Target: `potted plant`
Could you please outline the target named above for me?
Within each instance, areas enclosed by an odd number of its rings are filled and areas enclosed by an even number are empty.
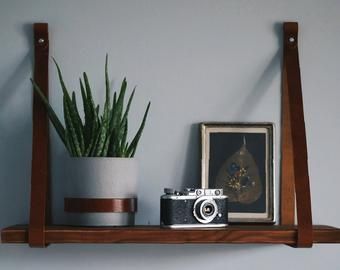
[[[95,105],[87,74],[83,72],[83,79],[79,78],[84,114],[84,121],[79,112],[75,92],[69,93],[63,79],[61,70],[54,58],[63,95],[64,126],[60,120],[37,84],[31,79],[34,89],[45,105],[50,120],[68,152],[70,157],[65,163],[66,180],[67,192],[65,202],[65,210],[70,207],[68,200],[75,200],[71,206],[75,210],[67,214],[68,218],[67,223],[71,225],[99,226],[108,225],[134,225],[134,212],[111,211],[101,207],[100,203],[104,201],[110,206],[112,200],[132,199],[136,198],[137,177],[137,163],[134,156],[145,125],[150,106],[150,101],[148,104],[139,128],[132,140],[128,143],[128,115],[135,92],[135,87],[124,107],[124,101],[127,88],[127,82],[125,77],[121,85],[120,91],[114,92],[113,97],[111,95],[108,73],[108,57],[106,54],[105,71],[106,97],[102,113],[99,105]],[[73,205],[82,203],[86,205]]]

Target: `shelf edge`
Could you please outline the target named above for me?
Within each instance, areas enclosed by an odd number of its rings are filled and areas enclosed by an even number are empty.
[[[170,244],[211,244],[215,243],[224,244],[286,244],[291,245],[295,243],[297,235],[297,226],[231,226],[225,229],[189,229],[181,230],[163,229],[156,226],[139,226],[124,228],[82,228],[62,226],[50,226],[46,228],[46,242],[51,244],[56,243],[111,243]],[[1,239],[3,244],[8,243],[19,244],[28,242],[28,227],[24,225],[18,225],[6,228],[1,231]],[[340,229],[328,226],[313,226],[313,233],[314,243],[340,243]]]

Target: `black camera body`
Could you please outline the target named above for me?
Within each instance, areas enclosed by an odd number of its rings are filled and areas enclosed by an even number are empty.
[[[223,194],[223,189],[198,189],[188,188],[181,192],[175,191],[171,189],[164,189],[165,194],[161,196],[160,223],[162,227],[177,228],[208,227],[226,227],[228,224],[228,197]]]

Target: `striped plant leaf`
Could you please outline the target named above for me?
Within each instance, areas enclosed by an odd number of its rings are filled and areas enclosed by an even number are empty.
[[[70,95],[65,84],[60,67],[53,57],[56,68],[63,95],[63,101],[64,117],[65,127],[61,122],[39,87],[31,78],[34,90],[38,95],[45,106],[50,119],[57,132],[71,156],[101,156],[124,157],[133,157],[143,131],[150,106],[150,101],[143,116],[142,122],[136,134],[131,143],[127,142],[128,130],[128,116],[133,98],[135,94],[135,87],[133,90],[124,109],[124,101],[127,88],[127,83],[126,78],[123,79],[119,92],[114,92],[111,106],[110,90],[110,86],[108,74],[108,55],[106,55],[105,62],[105,101],[102,113],[101,114],[99,105],[95,105],[88,77],[84,71],[83,76],[83,81],[80,77],[79,82],[84,113],[84,122],[78,110],[76,94],[74,91]]]
[[[65,95],[64,95],[63,99],[64,109],[64,113],[65,123],[66,127],[69,132],[70,136],[70,142],[73,142],[71,143],[74,147],[74,156],[78,156],[78,157],[82,156],[82,154],[79,142],[77,136],[75,128],[73,124],[73,123],[70,112],[70,107],[68,103],[67,104],[67,99]]]
[[[139,141],[144,128],[146,120],[149,110],[151,103],[149,102],[146,110],[144,114],[142,122],[135,136],[127,150],[128,154],[130,157],[134,157],[138,143]]]
[[[84,128],[77,106],[76,96],[74,90],[72,93],[72,106],[74,110],[75,114],[73,120],[74,125],[78,127],[76,130],[78,139],[80,144],[81,152],[84,153],[85,151],[85,147],[84,136],[83,131],[84,133]]]
[[[70,116],[70,120],[72,121],[73,127],[76,133],[76,134],[81,151],[81,153],[83,153],[85,146],[84,148],[83,129],[82,122],[77,119],[77,108],[75,103],[74,105],[68,91],[64,82],[60,67],[59,66],[55,59],[53,57],[53,60],[57,69],[59,79],[64,96],[66,105],[68,106],[68,112]],[[72,136],[73,138],[73,135],[71,131]],[[64,105],[64,109],[65,111],[65,107]]]
[[[60,121],[52,107],[50,105],[47,99],[43,93],[40,88],[33,80],[34,79],[30,79],[34,89],[42,101],[46,108],[50,119],[56,131],[64,144],[65,146],[66,144],[65,133],[65,129],[61,122]]]

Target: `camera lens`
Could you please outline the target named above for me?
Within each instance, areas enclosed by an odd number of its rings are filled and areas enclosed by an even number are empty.
[[[208,196],[202,196],[195,201],[193,209],[193,214],[197,221],[201,223],[206,224],[212,222],[213,220],[216,216],[218,212],[218,208],[216,202]]]
[[[203,215],[208,217],[212,215],[214,212],[215,208],[211,203],[207,203],[203,205],[202,210]]]

